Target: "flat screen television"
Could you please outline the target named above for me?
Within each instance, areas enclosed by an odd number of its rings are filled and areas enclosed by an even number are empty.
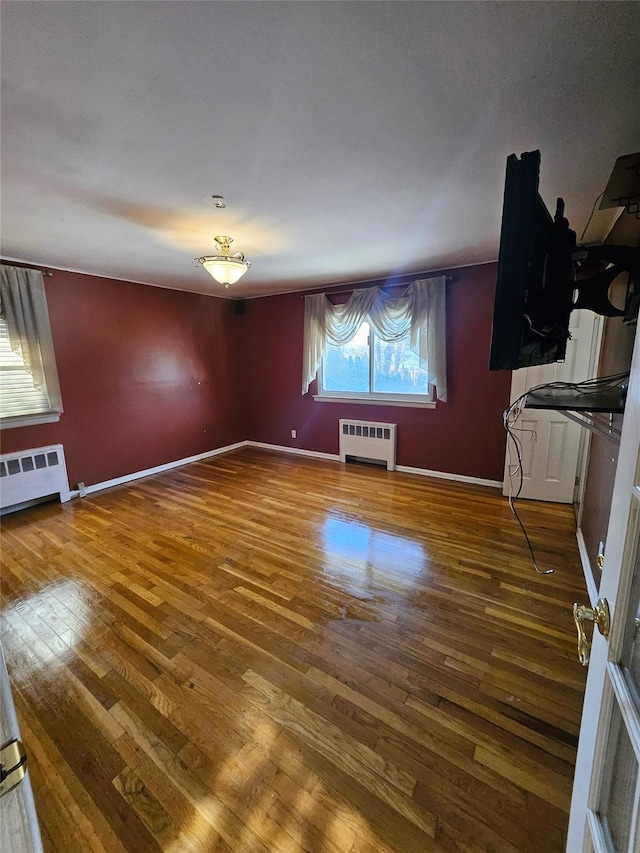
[[[564,216],[564,202],[558,199],[555,217],[551,216],[539,194],[540,151],[521,154],[520,160],[514,153],[507,160],[496,291],[490,361],[490,370],[513,369],[550,363],[564,359],[569,332],[569,321],[573,296],[573,271],[572,256],[577,239]]]
[[[518,156],[511,154],[507,160],[489,370],[511,370],[563,361],[570,336],[569,325],[571,311],[578,308],[587,308],[605,316],[621,316],[630,321],[637,318],[640,301],[640,248],[606,245],[576,248],[576,237],[564,215],[564,201],[559,197],[553,218],[539,194],[540,152],[536,150]],[[627,274],[625,308],[618,308],[609,301],[609,287],[622,272]],[[577,264],[587,262],[601,266],[600,271],[588,278],[575,279]]]

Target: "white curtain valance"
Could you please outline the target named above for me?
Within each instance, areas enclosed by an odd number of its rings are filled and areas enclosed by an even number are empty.
[[[0,266],[0,318],[5,320],[12,350],[21,354],[25,369],[31,375],[35,387],[43,392],[48,397],[50,409],[57,412],[63,412],[57,373],[43,278],[41,271],[5,265]]]
[[[379,287],[354,290],[349,300],[342,305],[333,305],[324,293],[305,296],[303,371],[302,393],[305,394],[316,375],[325,353],[327,342],[340,346],[352,340],[363,322],[368,321],[382,340],[395,342],[410,332],[410,348],[418,355],[420,366],[427,370],[429,383],[435,387],[438,400],[447,401],[446,362],[445,276],[416,281],[409,285],[402,296],[391,296]]]

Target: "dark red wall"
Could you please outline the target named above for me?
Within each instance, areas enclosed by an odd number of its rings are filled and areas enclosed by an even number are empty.
[[[505,444],[502,413],[509,403],[511,372],[489,373],[488,364],[496,274],[496,264],[454,270],[455,281],[447,285],[448,403],[439,403],[436,409],[399,408],[341,403],[321,403],[313,400],[314,382],[308,395],[301,396],[301,373],[304,301],[299,293],[251,300],[247,304],[246,314],[239,318],[243,331],[248,438],[257,441],[330,453],[338,453],[338,419],[344,417],[393,422],[398,424],[397,464],[502,481]],[[297,430],[297,439],[291,439],[291,429]]]
[[[90,485],[234,443],[245,438],[244,392],[239,374],[236,339],[241,318],[235,315],[228,300],[83,275],[57,271],[45,284],[64,409],[59,423],[2,430],[2,453],[61,442],[64,446],[71,488],[80,481]]]
[[[456,281],[447,285],[449,401],[433,410],[314,402],[311,394],[301,396],[303,303],[300,293],[250,300],[245,315],[234,314],[232,301],[60,271],[45,281],[65,413],[58,423],[2,431],[2,453],[61,442],[64,446],[72,489],[80,480],[88,486],[247,439],[337,454],[339,417],[352,417],[398,423],[398,464],[501,481],[505,440],[501,417],[509,398],[510,373],[490,373],[487,369],[496,269],[494,264],[456,270]],[[291,439],[290,430],[297,429],[297,439]]]

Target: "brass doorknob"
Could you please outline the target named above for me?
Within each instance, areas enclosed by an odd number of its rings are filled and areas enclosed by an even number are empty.
[[[578,656],[582,666],[587,666],[589,662],[591,644],[588,640],[584,628],[584,621],[591,621],[598,625],[598,629],[603,636],[608,637],[610,628],[610,613],[608,603],[606,599],[601,598],[598,601],[595,609],[580,604],[574,603],[573,608],[573,615],[577,630],[578,640]]]

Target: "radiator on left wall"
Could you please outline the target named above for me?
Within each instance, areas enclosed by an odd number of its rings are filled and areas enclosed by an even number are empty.
[[[49,446],[0,455],[0,512],[4,513],[18,509],[35,502],[57,497],[62,503],[70,500],[70,494],[63,445],[57,444]]]

